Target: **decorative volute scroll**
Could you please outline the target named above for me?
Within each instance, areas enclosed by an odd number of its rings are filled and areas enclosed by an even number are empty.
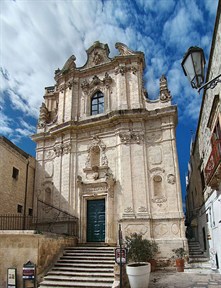
[[[39,128],[43,128],[45,127],[48,122],[49,124],[50,118],[49,112],[48,110],[45,104],[46,103],[42,103],[41,107],[40,108],[40,112],[39,116],[38,125]]]
[[[66,62],[63,67],[61,71],[62,74],[64,74],[68,72],[70,71],[68,70],[74,69],[76,68],[76,64],[75,63],[76,58],[73,54]]]
[[[171,96],[170,91],[168,89],[167,80],[165,76],[166,75],[162,75],[160,79],[160,98],[161,102],[165,102],[170,101],[172,97]]]

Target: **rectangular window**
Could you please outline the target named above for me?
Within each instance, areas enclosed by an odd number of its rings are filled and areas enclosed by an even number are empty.
[[[18,203],[17,208],[17,213],[22,213],[22,207],[23,209],[22,205],[19,205]]]
[[[29,207],[28,215],[31,216],[33,215],[33,210],[30,208]]]
[[[19,170],[17,168],[13,167],[12,176],[13,178],[17,180],[18,178]]]

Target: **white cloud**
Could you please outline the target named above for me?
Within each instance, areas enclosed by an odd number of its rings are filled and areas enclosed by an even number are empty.
[[[4,115],[0,109],[0,134],[7,135],[8,135],[13,132],[13,129],[9,126],[11,126],[11,121],[12,123],[11,119],[9,119],[5,114]]]
[[[86,61],[86,50],[97,40],[109,45],[111,58],[119,52],[114,48],[115,42],[123,42],[132,49],[145,52],[147,67],[145,71],[145,78],[150,97],[156,97],[159,93],[159,80],[162,74],[166,74],[169,83],[169,87],[176,103],[182,108],[182,116],[195,117],[195,105],[187,105],[191,89],[181,70],[180,63],[182,57],[188,46],[200,44],[209,51],[211,36],[211,31],[204,19],[208,20],[204,8],[214,17],[214,8],[210,8],[211,0],[203,0],[205,2],[181,0],[162,0],[156,1],[150,0],[122,1],[118,0],[112,1],[90,0],[80,1],[60,1],[56,0],[46,1],[10,1],[4,0],[0,3],[2,10],[1,16],[2,38],[0,72],[0,104],[2,108],[2,115],[4,115],[5,96],[3,92],[7,91],[13,109],[25,114],[37,118],[40,105],[43,100],[44,87],[54,85],[54,69],[62,68],[67,59],[74,53],[77,66],[83,66]],[[28,126],[24,123],[20,122],[21,127],[16,130],[18,134],[27,135]],[[6,130],[10,131],[12,123],[8,122],[5,117]],[[203,27],[203,34],[199,27]]]

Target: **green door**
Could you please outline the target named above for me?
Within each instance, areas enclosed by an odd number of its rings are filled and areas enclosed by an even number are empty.
[[[103,199],[99,200],[88,200],[87,203],[87,242],[104,242],[105,240],[105,201],[106,200]]]

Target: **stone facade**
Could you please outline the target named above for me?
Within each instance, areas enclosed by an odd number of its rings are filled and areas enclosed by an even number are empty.
[[[176,145],[175,130],[177,122],[177,108],[171,104],[171,96],[167,86],[166,76],[162,76],[160,80],[158,99],[151,101],[143,85],[143,71],[145,66],[144,53],[130,50],[127,46],[121,43],[115,43],[120,55],[109,59],[109,49],[107,44],[96,42],[87,50],[87,63],[82,67],[77,68],[75,64],[75,56],[71,56],[62,68],[55,71],[55,86],[45,88],[44,102],[41,106],[37,132],[32,138],[37,144],[36,155],[37,159],[35,192],[37,199],[48,201],[55,206],[68,212],[79,218],[79,242],[88,242],[88,230],[90,219],[88,208],[91,200],[104,200],[105,205],[104,220],[104,237],[103,241],[109,244],[116,244],[118,240],[118,224],[121,223],[124,235],[134,232],[142,233],[146,238],[156,239],[161,247],[161,257],[171,256],[173,248],[185,245],[184,226],[179,172]]]
[[[220,244],[221,232],[221,157],[221,84],[219,83],[214,87],[210,87],[204,91],[201,108],[195,140],[191,154],[191,158],[189,170],[189,176],[187,188],[187,222],[190,232],[189,236],[199,241],[202,249],[208,257],[210,255],[212,269],[218,268],[221,272],[221,248]],[[216,76],[221,75],[221,49],[220,45],[221,37],[221,2],[219,1],[216,20],[211,48],[206,81],[210,81]]]
[[[0,138],[0,193],[1,197],[0,208],[0,214],[28,215],[32,215],[33,203],[34,184],[35,168],[35,159],[29,155],[19,148],[6,138],[2,135]]]

